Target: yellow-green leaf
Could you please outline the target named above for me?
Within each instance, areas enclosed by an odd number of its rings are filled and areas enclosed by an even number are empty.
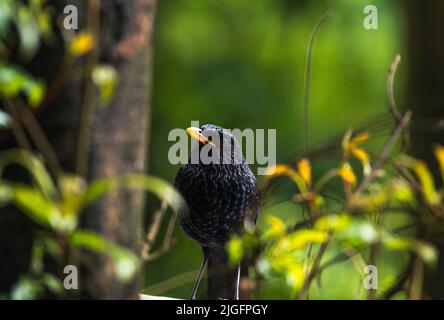
[[[79,56],[83,55],[87,53],[93,48],[94,44],[94,39],[91,33],[87,32],[82,32],[78,34],[77,34],[71,42],[69,48],[69,52],[74,56]]]
[[[341,231],[348,227],[351,223],[351,219],[348,215],[344,214],[340,214],[338,215],[326,215],[321,217],[317,219],[315,225],[315,229],[327,231],[332,231],[336,232]]]
[[[414,159],[412,164],[412,168],[417,176],[419,180],[422,187],[423,194],[425,199],[429,204],[434,205],[438,204],[440,201],[440,195],[436,191],[435,186],[432,175],[427,166],[425,162],[421,160]]]
[[[351,150],[352,154],[357,158],[358,158],[361,163],[363,167],[364,173],[364,175],[368,175],[369,174],[371,169],[370,167],[369,156],[367,152],[362,148],[358,147],[355,147],[351,148]]]
[[[71,234],[69,241],[71,245],[78,247],[84,248],[104,254],[110,257],[113,262],[115,271],[117,278],[123,282],[127,282],[133,278],[140,266],[139,260],[133,252],[123,247],[117,245],[94,232],[87,230],[77,230]]]
[[[298,165],[298,172],[308,187],[310,187],[311,183],[311,179],[312,175],[311,170],[311,166],[309,160],[304,158],[299,161],[297,165]]]
[[[338,174],[346,184],[353,186],[356,184],[357,179],[355,174],[351,166],[347,163],[343,163],[339,169],[338,170]]]
[[[291,178],[295,183],[299,189],[300,192],[303,193],[307,191],[307,187],[306,186],[303,178],[291,167],[287,165],[279,164],[278,164],[267,169],[266,173],[269,177],[280,176],[287,176]]]
[[[277,238],[285,236],[286,232],[286,227],[283,221],[279,218],[275,216],[271,215],[267,216],[266,220],[268,227],[266,231],[264,232],[263,237],[265,239]]]
[[[439,164],[440,169],[442,178],[444,181],[444,148],[443,146],[438,144],[439,145],[435,145],[434,149],[434,153],[437,160]]]

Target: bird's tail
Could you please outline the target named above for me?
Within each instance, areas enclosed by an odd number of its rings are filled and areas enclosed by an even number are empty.
[[[217,248],[219,249],[212,248],[209,256],[208,265],[208,299],[236,299],[237,286],[238,282],[238,266],[233,266],[229,263],[227,254],[224,248]],[[250,292],[248,284],[248,266],[245,262],[241,262],[240,271],[239,299],[244,300],[250,299]]]

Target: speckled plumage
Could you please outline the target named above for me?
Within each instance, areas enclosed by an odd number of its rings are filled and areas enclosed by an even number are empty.
[[[246,161],[243,157],[237,141],[232,134],[223,128],[212,125],[205,125],[200,128],[204,135],[219,134],[221,138],[221,145],[214,146],[214,153],[224,149],[224,144],[231,143],[231,160],[239,156],[240,163],[234,164],[215,163],[207,164],[191,164],[191,161],[181,167],[177,173],[174,185],[181,194],[188,206],[187,214],[180,214],[181,226],[186,234],[198,242],[202,247],[207,248],[223,247],[229,236],[233,232],[241,233],[246,225],[254,225],[257,221],[259,205],[258,190],[256,180]]]

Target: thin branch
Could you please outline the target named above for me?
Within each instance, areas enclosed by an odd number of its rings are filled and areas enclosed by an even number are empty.
[[[386,91],[388,103],[389,110],[394,118],[399,122],[402,120],[402,116],[397,107],[395,102],[393,86],[394,82],[394,78],[396,73],[397,68],[401,60],[401,55],[397,54],[394,59],[389,68],[388,76],[387,77],[387,84]]]
[[[305,300],[307,297],[310,284],[317,274],[320,268],[320,264],[323,257],[325,253],[327,248],[331,241],[331,238],[326,241],[327,242],[322,243],[317,254],[313,263],[313,265],[308,275],[305,279],[302,287],[298,295],[298,299],[301,300]]]
[[[143,260],[147,262],[155,260],[170,250],[173,246],[175,242],[173,237],[176,219],[178,217],[174,214],[173,214],[170,219],[168,225],[162,244],[159,249],[153,252],[148,254]]]
[[[399,136],[408,124],[411,118],[411,112],[408,110],[399,123],[395,128],[392,133],[387,140],[383,148],[379,158],[376,163],[372,168],[372,170],[369,175],[365,178],[356,191],[353,195],[353,197],[363,192],[367,186],[375,177],[377,172],[387,160],[388,156]],[[331,241],[331,239],[323,243],[320,248],[314,262],[311,270],[308,277],[304,281],[304,283],[298,297],[300,299],[306,299],[309,287],[311,282],[319,271],[322,258],[327,248]],[[346,212],[350,205],[350,200],[345,208]]]
[[[57,156],[50,143],[45,133],[30,107],[23,101],[19,98],[15,99],[16,105],[16,109],[20,118],[21,122],[28,132],[32,140],[36,147],[46,160],[49,169],[55,177],[58,177],[63,171]]]
[[[94,107],[94,87],[90,73],[94,65],[97,64],[99,52],[98,51],[98,46],[97,43],[87,55],[87,72],[88,74],[85,80],[83,103],[81,114],[78,137],[76,155],[76,171],[79,175],[86,176],[87,174],[87,165],[89,156],[90,140],[91,133],[90,124],[92,118]],[[100,10],[101,0],[92,0],[88,2],[88,8],[87,27],[97,42],[99,38],[100,26]]]
[[[158,233],[160,229],[161,223],[166,213],[167,205],[167,201],[163,200],[160,205],[159,209],[154,213],[150,227],[147,232],[146,238],[146,242],[145,243],[142,250],[142,257],[148,256],[148,255],[151,250]]]
[[[366,176],[360,185],[355,192],[354,195],[357,195],[363,192],[367,186],[375,177],[377,173],[382,166],[386,161],[398,138],[410,121],[412,115],[411,111],[407,111],[402,118],[389,137],[384,145],[379,157],[376,162],[371,171],[369,175]]]
[[[33,150],[28,139],[26,135],[26,133],[20,122],[20,118],[14,105],[9,99],[5,99],[5,107],[7,111],[8,111],[12,118],[11,128],[18,145],[21,148],[29,151]]]
[[[393,285],[389,288],[381,295],[380,299],[386,300],[390,299],[397,293],[403,289],[406,283],[410,276],[411,268],[411,263],[409,263],[403,270],[399,275]]]
[[[313,53],[314,44],[316,37],[318,33],[322,27],[332,15],[331,12],[327,12],[320,18],[314,27],[310,35],[306,55],[305,69],[304,84],[304,92],[303,113],[302,122],[303,134],[304,140],[305,152],[308,153],[309,149],[308,122],[309,124],[309,111],[308,113],[311,79],[311,69]]]
[[[45,94],[45,96],[42,102],[38,107],[38,111],[40,111],[50,104],[57,96],[59,94],[65,83],[69,72],[68,70],[72,67],[74,63],[74,59],[70,55],[65,53],[61,64],[54,78],[50,84]]]
[[[381,243],[380,242],[376,242],[376,243],[371,244],[369,254],[369,260],[368,264],[370,265],[377,266],[377,259],[378,253],[381,247]],[[383,223],[383,215],[378,212],[376,217],[375,220],[375,225],[377,228],[381,228]],[[368,300],[372,300],[376,299],[377,294],[376,289],[369,288],[368,292],[367,297]]]
[[[195,279],[196,274],[198,270],[191,270],[193,271],[186,272],[155,284],[141,290],[142,293],[159,294],[167,291],[181,286],[191,282]],[[202,279],[206,278],[206,274],[202,274]]]
[[[420,257],[416,256],[413,263],[413,268],[410,282],[409,295],[409,299],[412,300],[420,300],[422,297],[423,280],[424,270],[424,263],[421,259]]]
[[[175,214],[172,215],[169,221],[162,244],[159,249],[153,252],[152,251],[153,246],[159,232],[161,224],[165,216],[168,205],[166,201],[162,201],[160,207],[154,214],[152,222],[146,236],[146,240],[143,244],[141,252],[141,256],[144,261],[150,261],[154,260],[158,258],[169,250],[173,246],[174,242],[173,234],[174,234],[175,223],[177,218]]]

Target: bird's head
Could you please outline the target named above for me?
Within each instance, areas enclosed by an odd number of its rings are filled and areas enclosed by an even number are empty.
[[[213,152],[215,152],[219,155],[221,160],[225,156],[232,155],[228,159],[235,163],[240,163],[244,160],[242,154],[241,149],[238,143],[236,138],[230,130],[225,129],[225,128],[210,124],[205,124],[199,128],[195,127],[191,127],[186,129],[187,134],[198,141],[199,141],[199,146],[198,150],[202,150],[205,145],[208,150],[210,158]],[[226,161],[227,159],[223,160]]]

